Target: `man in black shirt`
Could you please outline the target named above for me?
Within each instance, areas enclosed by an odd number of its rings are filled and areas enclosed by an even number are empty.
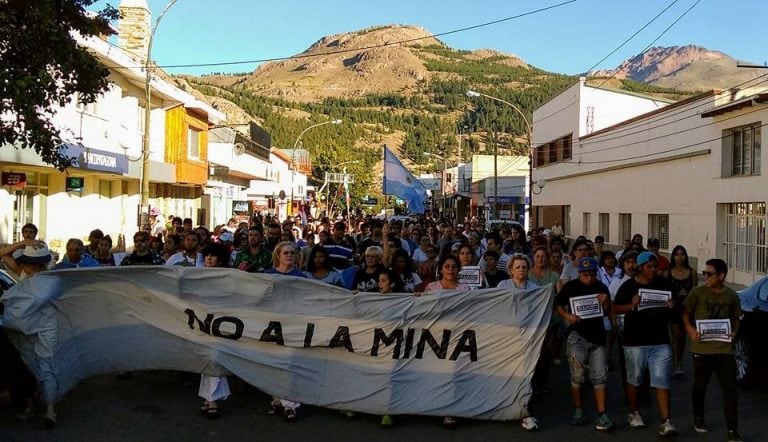
[[[556,296],[555,303],[556,312],[569,324],[567,335],[567,353],[571,377],[571,395],[575,408],[572,420],[572,425],[582,425],[586,422],[582,407],[581,386],[584,382],[585,368],[589,370],[590,380],[593,386],[598,417],[595,429],[601,431],[609,430],[615,426],[605,412],[606,404],[606,380],[607,362],[606,333],[602,318],[611,312],[611,303],[608,288],[597,279],[598,261],[590,257],[582,257],[577,263],[579,278],[567,282]]]
[[[670,414],[669,392],[672,362],[672,353],[669,338],[669,322],[674,303],[673,288],[669,282],[657,276],[658,260],[652,252],[641,252],[636,259],[638,272],[633,278],[624,282],[618,290],[614,303],[615,313],[625,315],[623,337],[623,342],[627,371],[627,398],[630,412],[628,419],[631,428],[644,428],[645,424],[638,410],[638,388],[643,382],[645,371],[650,370],[650,386],[656,389],[657,401],[662,422],[658,430],[659,436],[672,436],[678,433],[669,420]]]

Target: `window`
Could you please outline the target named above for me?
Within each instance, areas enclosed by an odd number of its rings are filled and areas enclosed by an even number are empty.
[[[570,160],[572,157],[572,134],[568,134],[568,135],[548,143],[543,144],[536,147],[536,154],[534,157],[534,167]]]
[[[471,178],[464,178],[464,185],[462,191],[465,192],[470,192],[471,188]]]
[[[661,249],[669,249],[669,214],[648,214],[648,223],[649,229],[648,234],[648,238],[654,237],[659,239]]]
[[[591,236],[591,213],[583,213],[583,229],[584,235],[588,238],[592,237]]]
[[[598,224],[598,235],[603,236],[606,242],[610,242],[610,228],[609,230],[610,214],[608,213],[599,213]]]
[[[570,236],[571,234],[571,206],[563,206],[563,215],[564,213],[563,220],[563,227],[564,235],[566,236]]]
[[[757,122],[750,125],[724,130],[722,137],[723,153],[723,176],[740,176],[759,175],[761,171],[761,123]]]
[[[749,202],[747,203],[730,203],[724,205],[725,225],[725,240],[723,244],[725,248],[725,258],[732,270],[752,275],[752,280],[756,280],[756,275],[768,272],[768,219],[765,202]]]
[[[188,158],[198,160],[200,159],[200,130],[193,128],[188,128]]]
[[[619,244],[623,246],[623,240],[630,240],[632,236],[632,215],[625,213],[619,213],[619,236],[618,240]]]

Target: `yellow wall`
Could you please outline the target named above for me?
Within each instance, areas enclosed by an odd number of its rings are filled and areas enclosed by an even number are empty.
[[[202,185],[206,184],[208,176],[207,147],[208,141],[208,129],[207,120],[199,117],[189,112],[182,106],[178,106],[166,111],[166,139],[165,162],[176,165],[178,183],[186,183]],[[200,131],[200,160],[193,160],[188,157],[188,143],[187,136],[189,128],[194,128]]]

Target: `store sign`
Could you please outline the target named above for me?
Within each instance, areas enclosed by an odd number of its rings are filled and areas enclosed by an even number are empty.
[[[2,185],[9,186],[25,187],[27,182],[25,173],[18,173],[2,172]]]
[[[66,177],[66,191],[81,191],[84,186],[84,177],[74,177],[68,176],[70,177]]]
[[[519,202],[519,197],[505,196],[502,196],[498,197],[498,203],[501,204],[514,204]],[[492,196],[488,196],[487,199],[488,204],[492,204],[495,202],[495,198]]]
[[[61,153],[63,156],[73,158],[73,166],[83,169],[94,170],[116,173],[128,173],[128,158],[124,155],[106,151],[88,148],[80,144],[67,143],[61,146]]]
[[[377,198],[369,197],[365,197],[367,198],[362,198],[361,203],[363,205],[369,205],[374,206],[378,204],[378,200]]]
[[[419,181],[424,185],[427,190],[435,191],[439,191],[441,187],[441,179],[437,178],[419,178]]]

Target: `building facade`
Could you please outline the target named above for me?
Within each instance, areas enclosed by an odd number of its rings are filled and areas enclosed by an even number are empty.
[[[586,121],[573,114],[584,105],[566,107],[570,99],[558,96],[533,113],[534,139],[548,142],[536,144],[533,181],[545,180],[546,184],[534,199],[538,225],[551,225],[556,219],[562,222],[568,235],[604,236],[610,245],[618,247],[635,233],[660,239],[662,253],[668,254],[676,244],[685,246],[694,265],[702,269],[706,259],[716,256],[726,259],[732,269],[728,277],[731,282],[748,284],[766,273],[768,254],[766,243],[766,209],[768,181],[762,174],[766,167],[760,148],[767,142],[764,127],[768,118],[767,89],[743,87],[722,92],[707,92],[658,109],[638,114],[585,134],[578,122]]]

